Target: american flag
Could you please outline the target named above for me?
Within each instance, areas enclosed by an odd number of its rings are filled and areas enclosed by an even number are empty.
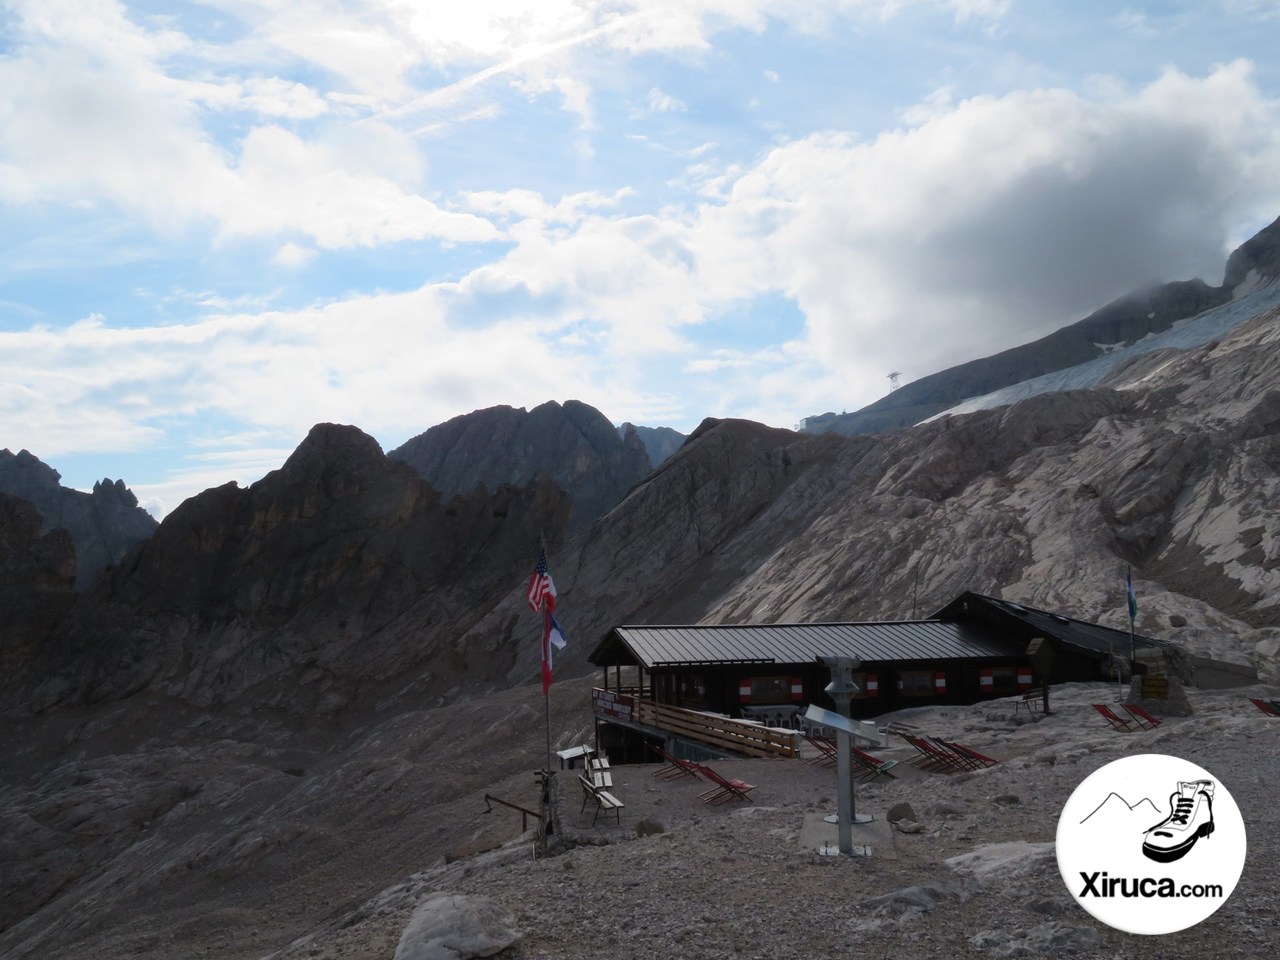
[[[555,606],[556,589],[547,565],[545,554],[545,550],[541,550],[535,569],[531,577],[527,594],[527,598],[529,605],[535,612],[541,610],[545,599],[547,611],[554,610]]]

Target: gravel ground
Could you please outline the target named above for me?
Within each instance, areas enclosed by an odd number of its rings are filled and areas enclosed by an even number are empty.
[[[502,955],[513,958],[794,957],[852,954],[904,958],[1068,955],[1089,958],[1270,957],[1280,936],[1280,872],[1276,872],[1278,820],[1274,798],[1280,741],[1280,720],[1267,718],[1245,699],[1252,691],[1189,692],[1196,715],[1168,720],[1154,732],[1113,732],[1087,704],[1114,698],[1114,687],[1078,684],[1055,689],[1052,716],[1016,721],[1011,701],[901,712],[893,718],[933,735],[949,736],[1001,761],[973,773],[933,774],[902,765],[898,777],[858,786],[857,807],[877,819],[854,838],[872,843],[871,857],[821,857],[813,842],[815,822],[835,809],[835,771],[801,761],[718,760],[716,770],[755,784],[751,802],[709,806],[696,798],[706,786],[686,779],[666,782],[654,776],[655,765],[615,766],[613,792],[627,804],[619,824],[581,812],[577,780],[561,777],[562,838],[577,844],[559,855],[535,860],[529,840],[425,871],[377,896],[338,923],[273,956],[391,957],[414,907],[427,895],[441,891],[489,898],[512,913],[522,937]],[[1182,932],[1160,936],[1129,935],[1096,921],[1075,903],[1059,875],[1053,845],[1061,809],[1076,786],[1093,771],[1122,755],[1164,753],[1196,763],[1214,775],[1238,803],[1248,834],[1248,854],[1238,887],[1216,914]],[[891,829],[884,814],[902,801],[912,805],[921,828],[916,834]],[[948,860],[975,852],[997,868],[976,873]],[[880,755],[906,761],[915,751],[893,735]]]

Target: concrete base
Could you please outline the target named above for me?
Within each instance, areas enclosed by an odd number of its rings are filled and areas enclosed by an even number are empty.
[[[869,856],[886,860],[898,860],[894,843],[892,826],[880,816],[865,823],[852,824],[852,841],[855,856]],[[811,850],[823,855],[838,856],[838,823],[828,823],[824,814],[807,814],[799,836],[801,849]]]

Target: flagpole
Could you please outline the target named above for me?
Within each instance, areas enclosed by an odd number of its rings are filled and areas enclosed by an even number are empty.
[[[547,667],[547,658],[549,654],[549,624],[547,618],[547,600],[544,596],[540,605],[542,616],[542,631],[541,648],[542,665],[541,672],[544,691],[544,705],[546,752],[546,770],[551,771],[551,728],[549,698],[550,685],[546,682],[545,675]],[[545,534],[540,530],[540,555],[545,557]]]
[[[544,704],[546,739],[546,770],[551,771],[551,727],[549,701],[549,692],[550,686],[543,678],[544,692]],[[546,671],[546,659],[549,653],[549,625],[547,621],[547,615],[544,599],[543,622],[542,654],[543,662],[543,671]]]
[[[1131,662],[1136,660],[1135,621],[1135,616],[1136,600],[1132,585],[1131,566],[1127,567],[1127,595],[1126,599],[1128,608],[1130,624],[1131,656]]]

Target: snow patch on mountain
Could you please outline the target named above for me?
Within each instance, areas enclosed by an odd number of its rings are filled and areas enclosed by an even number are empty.
[[[946,416],[962,414],[1009,405],[1040,394],[1095,387],[1113,370],[1131,359],[1159,349],[1190,349],[1220,338],[1239,324],[1275,306],[1280,305],[1280,283],[1272,283],[1195,317],[1176,322],[1167,332],[1150,335],[1131,345],[1078,365],[1024,381],[981,396],[968,399],[924,421],[929,422]],[[1237,290],[1247,285],[1247,279]]]

